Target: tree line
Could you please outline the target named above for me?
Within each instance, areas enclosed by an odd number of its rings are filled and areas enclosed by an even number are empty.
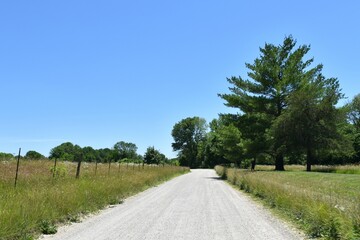
[[[327,78],[322,74],[323,64],[314,65],[314,58],[305,59],[310,49],[310,45],[301,45],[296,48],[297,42],[292,36],[287,36],[281,45],[267,44],[260,49],[260,57],[256,58],[252,64],[246,62],[245,66],[248,70],[247,78],[233,76],[228,79],[230,93],[222,93],[217,95],[225,101],[225,106],[237,109],[237,114],[219,114],[218,118],[207,124],[205,120],[199,117],[191,117],[183,119],[174,125],[172,132],[173,140],[172,146],[174,151],[178,151],[178,157],[180,164],[192,167],[212,167],[217,164],[233,164],[237,166],[247,166],[251,163],[275,164],[275,170],[284,170],[284,164],[305,164],[309,172],[312,164],[335,164],[356,163],[360,162],[360,95],[355,96],[353,100],[344,106],[338,107],[339,100],[345,97],[341,90],[338,78]]]
[[[179,164],[174,160],[170,160],[162,153],[153,146],[148,147],[143,156],[137,153],[138,148],[134,143],[122,141],[118,141],[112,148],[95,149],[89,146],[81,147],[79,145],[68,142],[63,143],[51,149],[50,152],[49,159],[53,159],[77,162],[93,162],[102,163],[117,162],[153,164]],[[23,158],[32,160],[45,159],[46,157],[39,153],[33,150],[26,152]],[[10,159],[14,157],[14,154],[4,153],[0,153],[0,160]]]

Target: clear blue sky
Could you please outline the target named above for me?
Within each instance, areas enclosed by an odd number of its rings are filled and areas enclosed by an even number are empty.
[[[315,58],[315,63],[323,63],[325,77],[338,77],[342,88],[349,100],[360,91],[360,2],[356,0],[344,1],[307,0],[303,1],[231,1],[164,1],[118,1],[65,0],[35,1],[0,1],[0,101],[1,107],[0,130],[0,152],[16,153],[21,146],[24,154],[31,149],[48,156],[51,148],[67,141],[84,146],[99,148],[111,147],[120,140],[136,143],[142,155],[148,146],[154,146],[169,157],[174,157],[171,146],[171,131],[174,124],[185,117],[200,116],[209,121],[217,117],[219,113],[234,111],[225,107],[217,94],[227,92],[228,84],[225,77],[236,76],[246,76],[245,62],[252,62],[259,54],[259,47],[267,43],[280,44],[286,35],[292,34],[299,44],[311,44],[311,50],[308,56]]]

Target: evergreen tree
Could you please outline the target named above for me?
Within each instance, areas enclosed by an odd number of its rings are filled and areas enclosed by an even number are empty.
[[[302,79],[308,76],[314,76],[320,73],[322,69],[322,65],[318,65],[312,68],[309,67],[313,62],[313,58],[306,60],[303,59],[310,49],[309,45],[303,45],[295,49],[296,41],[290,36],[285,38],[282,45],[278,46],[271,44],[265,44],[265,48],[260,48],[260,57],[255,59],[253,64],[246,63],[246,67],[250,70],[248,74],[249,79],[244,79],[241,77],[233,77],[226,79],[233,86],[229,88],[232,93],[228,94],[220,94],[218,95],[226,101],[225,105],[239,109],[244,114],[251,116],[254,114],[260,114],[264,115],[267,121],[266,125],[268,129],[288,105],[287,98],[291,93],[298,89]],[[284,152],[281,141],[275,138],[271,138],[272,153],[275,158],[275,170],[284,170]],[[262,134],[266,134],[265,130]]]

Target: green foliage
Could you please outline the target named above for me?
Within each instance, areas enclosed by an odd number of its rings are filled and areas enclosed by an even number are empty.
[[[228,159],[227,161],[220,153],[220,151],[216,150],[219,148],[220,144],[219,140],[216,135],[216,131],[218,123],[218,119],[214,119],[214,120],[210,122],[210,132],[207,133],[203,142],[202,140],[198,145],[198,153],[197,158],[201,161],[201,165],[200,166],[204,168],[212,168],[219,164],[223,164],[228,163]]]
[[[276,170],[284,170],[284,154],[286,150],[283,146],[282,140],[273,135],[267,136],[267,130],[289,105],[288,99],[294,92],[298,90],[304,80],[311,80],[320,76],[322,65],[318,65],[310,69],[313,59],[303,60],[310,49],[308,45],[303,45],[295,49],[296,41],[290,36],[285,38],[282,45],[278,46],[271,44],[265,44],[265,48],[260,48],[261,53],[260,58],[256,58],[253,64],[246,63],[246,67],[250,70],[248,74],[249,80],[244,79],[240,77],[232,77],[227,79],[232,86],[230,89],[231,94],[220,94],[219,96],[225,100],[227,106],[237,108],[250,118],[255,114],[256,117],[260,117],[265,120],[264,125],[266,128],[259,131],[253,131],[258,135],[254,138],[249,138],[250,142],[248,145],[250,149],[255,147],[250,152],[254,155],[263,153],[264,149],[256,149],[256,144],[251,144],[251,142],[257,139],[269,139],[272,147],[268,149],[275,157]],[[249,124],[250,128],[257,129],[257,125]]]
[[[8,160],[9,160],[15,157],[14,156],[13,154],[0,152],[0,160],[5,160],[3,161]]]
[[[213,121],[212,124],[212,130],[210,133],[213,139],[213,143],[211,150],[215,152],[218,155],[223,156],[227,160],[239,166],[241,159],[244,155],[244,142],[242,138],[242,135],[239,129],[232,124],[226,125],[222,119],[220,118],[217,122]]]
[[[353,162],[360,162],[360,94],[359,94],[354,97],[350,103],[345,106],[345,107],[347,111],[347,118],[353,128],[352,135],[352,140],[355,153],[353,157],[354,158]]]
[[[157,150],[153,147],[148,147],[144,155],[144,163],[149,164],[160,164],[160,163],[164,164],[167,160],[164,154],[163,154],[158,150]]]
[[[103,162],[118,161],[124,158],[135,159],[141,159],[141,156],[136,154],[136,149],[137,149],[136,145],[132,143],[127,143],[122,141],[115,144],[114,149],[105,148],[103,149],[94,149],[89,146],[82,148],[79,146],[69,142],[64,143],[51,149],[49,158],[52,159],[56,158],[60,160],[73,161],[98,162]]]
[[[89,146],[82,148],[83,160],[83,161],[88,162],[95,162],[98,157],[97,158],[98,152],[91,147]]]
[[[125,158],[133,159],[137,159],[138,156],[136,152],[137,150],[137,146],[133,143],[121,141],[119,142],[118,142],[114,145],[115,155],[115,160],[119,160]]]
[[[198,148],[200,143],[205,140],[206,128],[207,128],[205,120],[201,118],[197,117],[188,118],[184,119],[174,125],[172,132],[172,136],[174,140],[172,144],[173,150],[178,152],[179,161],[182,166],[189,166],[192,168],[200,167],[201,163],[201,159],[198,158]]]
[[[35,151],[31,150],[32,151],[29,151],[26,153],[24,157],[27,159],[34,160],[44,159],[46,157],[41,154]]]
[[[74,223],[78,223],[82,220],[80,220],[80,216],[78,215],[69,215],[67,219],[68,219],[69,222]]]
[[[67,169],[65,165],[61,164],[57,164],[57,166],[52,166],[50,169],[51,174],[55,177],[57,178],[61,177],[65,177],[67,174]]]
[[[180,166],[180,163],[178,159],[176,158],[171,159],[169,160],[169,164],[173,166]]]
[[[248,79],[233,76],[227,79],[231,86],[229,94],[219,94],[227,106],[239,109],[240,113],[231,115],[220,115],[219,121],[228,128],[232,125],[238,129],[241,143],[237,150],[239,151],[237,155],[243,159],[264,160],[271,156],[275,161],[275,170],[284,170],[285,162],[296,163],[303,163],[305,158],[308,171],[314,163],[336,164],[360,161],[360,94],[355,97],[352,102],[341,108],[336,107],[339,100],[344,97],[340,88],[339,81],[335,78],[325,78],[322,74],[323,65],[319,64],[312,67],[314,59],[305,59],[311,47],[307,45],[296,46],[296,41],[290,36],[285,38],[281,45],[266,44],[260,51],[260,57],[256,58],[252,64],[246,63],[248,70]],[[218,137],[222,135],[226,136],[226,129],[219,127],[215,123],[210,132],[212,143],[211,147],[224,150],[235,144],[231,141],[227,143]],[[230,159],[224,152],[216,151],[221,156]],[[349,122],[345,121],[347,116]],[[223,142],[223,147],[219,148]],[[356,153],[354,157],[354,148]]]
[[[41,221],[40,225],[40,229],[41,233],[46,234],[55,234],[57,231],[56,226],[49,221],[48,220],[44,220],[42,221]]]
[[[51,149],[49,158],[51,159],[55,158],[68,161],[74,161],[75,159],[75,155],[78,150],[77,145],[75,145],[69,142],[65,142],[67,143],[63,143],[60,145]]]
[[[96,161],[99,162],[109,162],[113,160],[114,160],[114,155],[116,155],[114,151],[108,148],[104,148],[104,149],[95,150],[96,152]]]
[[[319,73],[309,79],[305,79],[297,90],[287,97],[288,101],[288,106],[274,122],[272,129],[272,134],[284,148],[287,152],[296,151],[301,154],[301,149],[307,156],[307,169],[309,172],[314,161],[316,151],[331,151],[351,148],[349,141],[346,147],[345,140],[338,131],[338,123],[345,118],[342,118],[341,111],[335,107],[338,101],[343,96],[340,92],[338,80],[334,79],[326,79]]]
[[[351,103],[348,104],[349,111],[348,114],[348,118],[355,127],[360,130],[360,94],[358,94],[352,99]]]

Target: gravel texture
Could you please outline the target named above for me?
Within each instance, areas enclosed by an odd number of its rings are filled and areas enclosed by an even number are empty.
[[[247,196],[231,187],[223,181],[219,180],[214,170],[192,170],[190,174],[183,175],[128,199],[122,204],[110,207],[96,215],[86,218],[83,222],[61,227],[56,235],[48,236],[42,236],[41,239],[93,240],[118,239],[124,239],[129,240],[133,239],[142,240],[197,239],[201,240],[222,239],[250,240],[257,239],[285,240],[290,239],[304,239],[303,235],[290,227],[285,223],[272,216],[267,209],[254,202]]]

